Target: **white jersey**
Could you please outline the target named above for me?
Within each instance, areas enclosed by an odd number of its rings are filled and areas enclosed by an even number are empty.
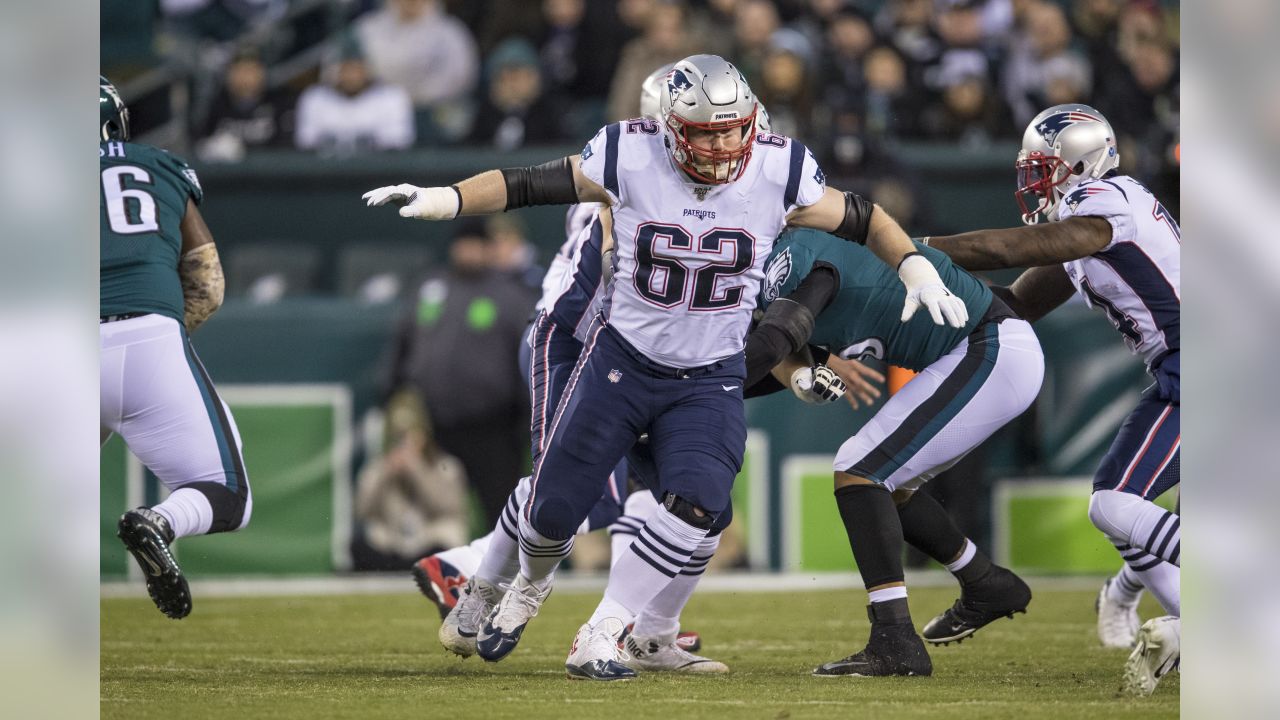
[[[534,310],[540,311],[551,308],[573,283],[573,273],[579,262],[583,246],[589,236],[585,231],[588,226],[595,218],[601,206],[597,203],[580,203],[570,207],[566,215],[565,240],[552,260],[542,283],[543,293]]]
[[[742,352],[767,259],[790,211],[819,201],[825,190],[825,178],[812,154],[802,144],[780,135],[758,134],[742,176],[729,184],[695,185],[674,165],[656,121],[644,119],[621,122],[604,127],[582,151],[582,173],[607,190],[611,200],[615,262],[613,279],[604,293],[602,312],[607,323],[629,343],[651,360],[670,367],[687,368],[707,365]]]
[[[1146,187],[1128,176],[1115,176],[1084,182],[1067,194],[1059,204],[1058,220],[1076,216],[1094,216],[1106,219],[1112,225],[1112,240],[1103,250],[1084,258],[1063,264],[1077,290],[1090,306],[1103,310],[1133,351],[1144,359],[1149,369],[1154,369],[1166,355],[1180,350],[1180,229],[1176,221]]]

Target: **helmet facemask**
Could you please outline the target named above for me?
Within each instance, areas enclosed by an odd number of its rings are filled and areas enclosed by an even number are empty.
[[[1024,151],[1020,152],[1016,163],[1018,187],[1014,194],[1019,206],[1023,222],[1029,225],[1036,224],[1042,214],[1047,220],[1063,195],[1063,185],[1069,181],[1072,175],[1072,170],[1060,157],[1036,151],[1028,152]]]
[[[734,181],[740,177],[750,158],[756,129],[757,108],[753,110],[747,117],[700,123],[687,120],[674,113],[668,115],[667,122],[674,145],[673,155],[680,168],[698,182],[709,184],[722,184]],[[740,129],[739,146],[731,150],[713,150],[695,145],[689,138],[689,130],[700,130],[712,132],[720,132],[729,129]]]

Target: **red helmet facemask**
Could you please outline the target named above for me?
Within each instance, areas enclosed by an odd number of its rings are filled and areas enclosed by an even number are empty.
[[[1015,164],[1017,171],[1017,188],[1015,195],[1024,219],[1030,223],[1037,213],[1047,213],[1053,206],[1053,189],[1067,182],[1071,175],[1071,170],[1060,157],[1044,155],[1040,152],[1031,152],[1027,157],[1018,159]],[[1029,203],[1034,199],[1034,204]]]
[[[667,123],[672,132],[672,137],[676,146],[674,152],[680,168],[697,181],[708,184],[722,184],[734,181],[740,177],[751,157],[758,107],[748,117],[702,123],[689,121],[673,113],[669,115]],[[691,129],[717,132],[740,127],[742,133],[741,142],[738,148],[731,150],[712,150],[692,145],[688,136]],[[725,176],[719,179],[717,170],[723,163],[725,167]],[[707,174],[708,165],[711,175]]]

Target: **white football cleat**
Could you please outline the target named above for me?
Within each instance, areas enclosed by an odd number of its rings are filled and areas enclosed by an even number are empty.
[[[1180,617],[1164,616],[1149,620],[1143,624],[1137,635],[1136,646],[1126,662],[1122,691],[1129,694],[1144,697],[1152,694],[1162,677],[1178,666],[1180,659]]]
[[[479,655],[487,662],[498,662],[511,653],[517,645],[528,622],[538,614],[540,608],[553,589],[550,580],[545,581],[545,587],[540,588],[528,581],[523,574],[518,574],[511,584],[501,584],[500,588],[505,592],[498,603],[480,623],[476,644]]]
[[[569,679],[585,679],[605,681],[634,679],[638,673],[622,662],[630,659],[619,647],[619,641],[626,625],[620,618],[604,618],[594,625],[586,624],[581,626],[575,637],[565,665]]]
[[[500,596],[498,588],[473,576],[460,591],[457,602],[444,619],[438,633],[439,642],[449,651],[464,658],[476,653],[477,647],[477,632],[484,619],[492,610]]]
[[[627,666],[638,671],[708,673],[726,673],[730,670],[724,663],[694,654],[681,648],[676,641],[676,632],[666,636],[637,637],[629,634],[625,640],[624,646],[631,659],[624,662]]]
[[[1138,612],[1138,603],[1126,604],[1109,598],[1108,591],[1115,578],[1107,580],[1100,591],[1095,604],[1097,615],[1097,629],[1099,640],[1104,647],[1113,648],[1132,648],[1141,622]]]

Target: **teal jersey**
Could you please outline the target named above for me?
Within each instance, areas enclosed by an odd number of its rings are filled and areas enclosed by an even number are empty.
[[[148,145],[113,140],[100,142],[100,316],[130,313],[157,313],[183,321],[184,301],[178,270],[182,241],[180,228],[189,197],[199,204],[203,196],[196,174],[185,162],[163,150]]]
[[[970,317],[963,329],[934,323],[926,307],[921,307],[908,323],[900,322],[906,291],[896,273],[865,247],[816,230],[792,229],[781,235],[766,267],[759,307],[792,293],[816,265],[828,266],[837,273],[839,290],[828,306],[818,315],[809,341],[845,358],[873,358],[914,370],[922,370],[949,352],[972,332],[992,303],[992,293],[979,279],[953,264],[946,254],[917,243],[916,248],[934,265],[947,288],[965,302]]]

